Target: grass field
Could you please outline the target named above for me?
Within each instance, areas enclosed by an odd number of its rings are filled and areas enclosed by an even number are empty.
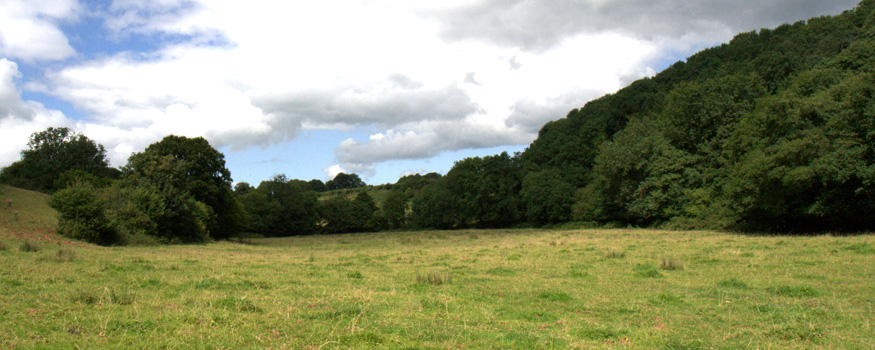
[[[744,349],[875,349],[875,236],[767,237],[708,232],[679,232],[644,230],[516,230],[407,232],[252,240],[246,244],[225,242],[204,245],[102,248],[59,239],[43,226],[52,224],[21,213],[12,221],[10,206],[0,210],[4,226],[0,231],[0,349],[64,348],[199,349],[493,348]],[[24,205],[24,198],[15,197],[12,205]],[[11,196],[6,187],[0,200]]]

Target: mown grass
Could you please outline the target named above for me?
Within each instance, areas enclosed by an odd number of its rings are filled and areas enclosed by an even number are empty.
[[[192,246],[102,248],[86,245],[46,244],[40,253],[25,253],[13,248],[0,252],[0,348],[265,348],[286,349],[406,348],[415,349],[472,348],[511,348],[734,349],[738,348],[823,349],[875,348],[871,318],[875,303],[874,236],[761,237],[708,232],[680,232],[641,230],[492,230],[478,231],[396,233],[252,239],[248,245],[226,242]],[[605,256],[610,251],[622,252],[622,258]]]

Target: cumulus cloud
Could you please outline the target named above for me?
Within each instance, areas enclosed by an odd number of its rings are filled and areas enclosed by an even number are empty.
[[[487,0],[472,3],[468,6],[450,9],[432,14],[440,19],[443,24],[443,36],[455,40],[481,40],[507,46],[515,46],[531,51],[544,51],[575,35],[608,31],[619,32],[648,40],[664,39],[677,40],[692,36],[707,41],[723,40],[727,34],[776,26],[783,23],[806,19],[814,14],[835,14],[855,6],[859,0],[824,1],[816,0],[784,1],[761,1],[753,0],[711,1],[642,0],[620,1],[598,0],[563,0],[553,1],[517,0]]]
[[[116,0],[106,5],[87,4],[103,21],[104,37],[116,35],[116,40],[158,40],[158,48],[150,52],[120,52],[49,69],[42,80],[29,84],[72,105],[85,116],[75,126],[106,146],[115,165],[123,164],[128,155],[169,134],[207,137],[214,146],[238,150],[253,146],[269,146],[288,142],[307,129],[365,130],[373,135],[367,140],[346,139],[335,148],[335,163],[323,168],[331,176],[341,171],[367,173],[382,161],[430,158],[447,151],[530,143],[544,122],[564,117],[568,110],[582,106],[587,100],[612,92],[634,80],[654,73],[654,66],[674,55],[726,40],[738,32],[851,8],[858,0],[757,2],[750,0],[714,1],[652,1],[564,0],[544,2],[529,0],[502,0],[425,2],[394,0],[312,2],[161,0],[156,1]],[[74,20],[81,11],[73,0],[51,1],[0,0],[0,54],[28,60],[62,59],[75,54],[57,23]],[[0,69],[0,119],[20,123],[68,122],[63,116],[21,99],[14,84],[18,69]],[[15,21],[24,21],[38,38],[10,37]]]
[[[262,96],[255,99],[254,104],[266,112],[286,120],[309,125],[313,127],[346,125],[350,126],[361,125],[374,125],[386,127],[422,120],[459,120],[477,111],[479,107],[471,99],[466,92],[455,86],[449,86],[441,88],[430,88],[426,87],[410,88],[415,85],[350,87],[342,87],[321,91],[302,91],[286,94]]]
[[[15,83],[15,79],[20,75],[17,64],[6,59],[0,59],[0,167],[5,166],[19,159],[19,152],[25,148],[31,134],[45,129],[50,126],[72,126],[73,122],[68,119],[60,112],[48,110],[40,104],[35,102],[22,100],[20,93]]]
[[[58,60],[67,58],[75,55],[75,51],[70,45],[67,37],[59,27],[59,23],[64,21],[75,20],[78,14],[79,6],[75,0],[44,0],[40,1],[24,0],[1,0],[0,9],[0,56],[31,61]]]
[[[529,143],[534,136],[524,130],[500,127],[469,120],[460,123],[446,122],[429,122],[418,125],[417,130],[398,131],[392,130],[371,135],[366,143],[351,139],[344,140],[335,150],[339,168],[357,172],[369,172],[378,163],[391,160],[420,159],[433,157],[444,152],[463,149],[484,148],[506,145],[515,145]]]
[[[539,100],[525,99],[518,101],[512,106],[512,110],[506,121],[507,127],[518,128],[529,133],[537,133],[543,125],[549,121],[558,119],[565,116],[572,109],[581,107],[588,101],[604,94],[602,91],[594,91],[571,91],[558,96],[549,97],[543,100]]]

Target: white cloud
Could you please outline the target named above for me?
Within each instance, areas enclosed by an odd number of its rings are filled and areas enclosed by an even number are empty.
[[[19,159],[20,151],[26,149],[30,134],[44,130],[48,127],[72,126],[73,122],[68,119],[60,112],[48,110],[40,104],[35,102],[22,100],[18,89],[14,81],[20,74],[16,63],[3,58],[0,62],[0,167],[6,166]]]
[[[825,2],[812,0],[775,2],[733,1],[721,3],[700,0],[683,2],[635,0],[631,3],[600,0],[538,2],[530,0],[495,0],[426,2],[395,0],[343,1],[266,1],[116,0],[100,9],[105,28],[123,40],[143,35],[148,38],[175,38],[152,53],[119,53],[49,71],[40,86],[88,115],[77,124],[85,133],[106,146],[115,165],[123,164],[129,154],[168,134],[206,137],[217,147],[227,146],[233,150],[288,142],[305,129],[365,130],[374,135],[368,140],[345,140],[334,150],[337,163],[324,169],[325,173],[373,171],[376,163],[399,159],[420,159],[462,149],[531,143],[541,125],[602,94],[612,92],[634,80],[654,73],[654,65],[678,53],[728,40],[736,32],[852,7],[858,1]],[[7,12],[52,30],[54,23],[76,17],[76,4],[51,8],[55,2],[31,3],[5,1],[26,10]],[[53,56],[32,45],[28,58],[67,57],[73,52],[61,50],[67,39],[57,30]],[[35,119],[41,112],[22,102],[0,107],[22,118],[31,110]],[[0,17],[0,35],[6,32]]]
[[[70,45],[66,36],[59,27],[59,23],[66,20],[75,20],[79,11],[79,7],[75,0],[0,0],[0,45],[0,56],[20,59],[28,61],[61,60],[75,55],[75,51]]]

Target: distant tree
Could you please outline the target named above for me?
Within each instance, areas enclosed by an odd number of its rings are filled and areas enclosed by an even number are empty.
[[[434,228],[439,229],[447,229],[460,228],[464,227],[466,223],[462,215],[459,197],[452,193],[444,183],[444,179],[424,187],[414,195],[411,206],[412,213],[410,219],[411,226],[420,229]]]
[[[240,182],[234,185],[234,193],[237,195],[242,195],[248,193],[254,189],[249,183],[245,182]]]
[[[308,182],[308,184],[313,191],[318,192],[324,192],[328,190],[327,186],[326,185],[323,181],[317,179],[313,179]]]
[[[518,156],[511,156],[504,152],[494,156],[467,158],[456,162],[441,182],[458,200],[460,224],[464,226],[474,226],[487,228],[506,227],[520,222],[524,217],[521,209],[520,194],[523,173]]]
[[[21,152],[21,159],[4,168],[0,172],[0,183],[22,188],[49,193],[58,190],[56,182],[63,173],[73,170],[99,177],[108,177],[117,178],[119,174],[117,170],[109,168],[104,147],[96,143],[88,138],[65,127],[57,128],[51,127],[43,131],[32,134],[28,143],[29,149]]]
[[[526,209],[526,216],[529,221],[536,224],[549,224],[569,221],[571,216],[571,208],[574,203],[574,196],[575,188],[563,180],[561,174],[555,170],[545,170],[545,171],[529,173],[524,177],[520,194],[522,202]]]
[[[319,211],[323,226],[322,229],[324,233],[350,233],[371,231],[375,231],[381,229],[379,218],[376,215],[378,209],[371,196],[364,192],[360,192],[352,201],[343,195],[336,195],[319,202]]]
[[[272,236],[287,236],[315,233],[317,218],[317,195],[306,182],[293,180],[289,181],[284,175],[277,175],[271,180],[261,182],[257,188],[239,197],[249,216],[249,225],[248,230]]]
[[[364,181],[361,180],[357,174],[352,174],[338,173],[333,180],[329,180],[326,184],[328,190],[350,189],[362,187],[366,185]]]
[[[386,220],[389,228],[397,229],[406,227],[407,223],[408,195],[403,190],[397,189],[392,189],[382,203],[382,215]]]
[[[407,175],[402,177],[396,182],[395,186],[401,190],[405,190],[417,191],[430,184],[442,178],[440,174],[432,172],[424,175],[418,174]]]
[[[211,237],[217,239],[226,239],[240,232],[241,226],[245,219],[243,208],[234,196],[231,187],[232,180],[229,172],[225,166],[224,155],[216,150],[202,137],[192,138],[170,135],[146,148],[144,152],[132,154],[125,169],[128,177],[137,183],[156,187],[172,201],[181,200],[189,196],[195,201],[203,203],[208,208],[209,214],[205,224]]]

